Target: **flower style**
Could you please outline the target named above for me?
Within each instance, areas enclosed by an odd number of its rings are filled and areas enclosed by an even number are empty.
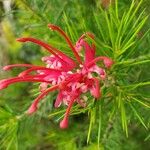
[[[31,42],[41,46],[52,54],[42,58],[42,61],[46,63],[46,67],[44,66],[37,66],[29,64],[18,64],[10,65],[3,67],[3,70],[10,70],[15,67],[26,67],[27,69],[19,74],[17,77],[10,78],[8,79],[4,79],[0,81],[0,90],[6,88],[10,85],[17,82],[40,82],[40,92],[39,96],[35,99],[29,108],[27,112],[28,114],[32,114],[36,111],[38,107],[38,103],[50,92],[56,90],[59,92],[54,105],[57,109],[62,103],[68,106],[67,107],[66,112],[63,119],[60,123],[61,128],[68,128],[68,120],[70,112],[72,105],[76,102],[83,107],[85,107],[87,98],[84,93],[89,91],[94,98],[99,99],[101,95],[100,86],[100,80],[105,80],[106,76],[105,68],[108,69],[112,66],[113,62],[110,58],[103,56],[95,57],[95,47],[94,43],[90,44],[86,41],[86,36],[94,40],[94,35],[88,32],[82,35],[78,40],[74,46],[69,38],[63,30],[59,27],[50,23],[48,26],[51,30],[57,31],[65,39],[67,43],[74,55],[76,60],[69,57],[58,49],[50,45],[43,42],[44,41],[38,40],[30,37],[20,38],[16,40],[22,42]],[[105,67],[99,67],[96,63],[101,60]],[[84,56],[82,59],[81,52],[84,49]],[[96,77],[95,72],[97,75]]]

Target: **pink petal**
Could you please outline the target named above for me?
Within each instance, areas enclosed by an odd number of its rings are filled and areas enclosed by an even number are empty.
[[[93,65],[89,70],[90,72],[94,72],[98,74],[98,76],[99,74],[102,80],[106,78],[106,74],[105,70],[101,68],[96,65]]]
[[[94,39],[94,35],[92,33],[86,32],[88,33],[83,34],[76,43],[76,47],[75,45],[77,51],[80,52],[81,48],[84,47],[85,51],[85,64],[86,64],[90,61],[94,59],[95,55],[95,48],[94,43],[91,47],[84,39],[86,36],[86,35],[93,39]]]
[[[95,86],[93,85],[90,90],[91,94],[96,98],[99,98],[101,96],[100,91],[99,80],[97,78],[93,78],[94,82],[95,82]]]
[[[80,51],[82,47],[82,43],[83,39],[87,36],[93,39],[94,39],[94,34],[90,33],[91,32],[87,32],[81,36],[76,43],[75,48],[77,51],[77,52],[81,52]]]
[[[49,63],[51,67],[52,64],[53,66],[55,62],[56,63],[58,64],[59,63],[60,64],[60,68],[64,71],[68,71],[73,69],[74,67],[75,69],[76,64],[71,60],[67,59],[66,57],[62,56],[61,57],[64,61],[66,63],[62,63],[62,61],[60,61],[57,57],[53,56],[45,56],[47,57],[43,57],[42,60],[43,61],[45,61],[48,65]],[[54,67],[56,69],[59,67]],[[50,66],[49,68],[51,68]]]
[[[44,82],[42,83],[41,83],[39,87],[41,92],[42,92],[47,89],[48,85],[48,84]]]
[[[63,95],[62,92],[58,92],[60,93],[58,94],[54,105],[57,109],[61,104],[63,99]]]
[[[82,45],[84,46],[85,52],[85,64],[86,64],[93,60],[95,56],[95,49],[92,48],[87,42],[83,41]]]
[[[86,107],[86,103],[83,101],[85,100],[77,99],[77,103],[83,107]]]

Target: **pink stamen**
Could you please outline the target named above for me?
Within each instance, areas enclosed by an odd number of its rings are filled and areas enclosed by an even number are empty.
[[[87,64],[87,67],[89,67],[93,65],[95,63],[101,60],[102,60],[105,66],[105,67],[110,68],[114,62],[113,63],[112,59],[109,58],[104,56],[99,56],[101,57],[97,57]]]
[[[33,65],[29,64],[14,64],[12,65],[8,65],[3,67],[3,71],[4,69],[6,71],[11,69],[15,67],[33,67]]]
[[[65,129],[68,128],[68,118],[64,117],[62,121],[60,123],[60,127],[61,129]]]
[[[48,45],[48,44],[43,42],[40,40],[35,39],[30,37],[25,37],[27,38],[18,38],[17,41],[22,42],[32,42],[43,47],[47,50],[52,54],[56,56],[58,58],[63,61],[50,47],[50,45]]]
[[[18,82],[42,82],[51,83],[51,81],[47,81],[40,78],[38,79],[39,78],[28,77],[24,78],[18,77],[13,77],[15,78],[6,79],[1,81],[0,84],[0,90],[6,88],[11,84]]]
[[[51,72],[51,71],[56,72],[61,72],[61,70],[53,69],[48,68],[44,67],[33,67],[31,68],[26,70],[22,72],[17,76],[22,77],[23,77],[29,74],[30,72],[35,71],[43,70]]]
[[[47,50],[52,54],[57,56],[58,55],[54,52],[52,52],[54,51],[50,49],[49,45],[45,43],[40,40],[34,38],[28,37],[23,37],[25,38],[20,38],[16,39],[17,41],[22,42],[32,42],[43,47]]]
[[[27,75],[24,77],[20,77],[23,78],[28,78],[39,79],[43,79],[47,81],[49,81],[44,78],[46,77],[50,74],[48,73],[43,73],[45,74],[41,74],[31,75]]]
[[[57,49],[48,44],[43,42],[40,40],[34,39],[36,38],[27,37],[25,38],[18,38],[17,41],[22,42],[32,42],[43,47],[56,57],[61,61],[61,62],[66,64],[66,61],[59,57],[57,54],[58,53],[60,56],[65,57],[66,60],[70,60],[72,63],[76,63],[73,61],[74,60],[70,58],[66,55]],[[56,51],[57,53],[55,53]]]
[[[58,89],[58,85],[54,85],[56,86],[53,86],[44,91],[37,97],[29,108],[27,113],[30,114],[34,113],[37,109],[38,102],[39,103],[42,99],[42,98],[48,94],[48,93],[57,89]]]
[[[43,47],[47,50],[49,50],[47,51],[54,55],[61,60],[62,60],[50,47],[47,43],[45,43],[40,40],[34,38],[28,37],[25,38],[24,36],[24,38],[20,38],[16,39],[17,41],[22,42],[32,42]]]
[[[79,55],[78,54],[73,45],[71,41],[64,31],[59,27],[55,25],[51,24],[48,24],[48,26],[50,29],[58,31],[65,39],[68,44],[72,50],[76,58],[81,65],[82,63],[82,62]]]
[[[73,97],[73,98],[70,102],[65,114],[64,118],[63,119],[60,123],[60,128],[64,129],[68,127],[68,119],[70,112],[72,106],[76,98],[77,97]]]
[[[5,84],[2,84],[7,80],[5,79],[3,80],[1,80],[0,83],[0,90],[1,90],[7,87]]]

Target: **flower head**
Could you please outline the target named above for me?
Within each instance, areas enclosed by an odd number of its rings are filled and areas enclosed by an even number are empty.
[[[79,39],[74,46],[69,38],[63,30],[59,27],[50,23],[48,26],[51,30],[55,30],[62,35],[68,44],[75,57],[75,60],[69,57],[58,49],[40,40],[33,38],[29,37],[21,38],[17,39],[17,41],[22,42],[31,42],[43,47],[52,55],[43,57],[42,60],[47,66],[37,66],[29,64],[17,64],[5,66],[3,69],[4,71],[10,70],[15,67],[23,67],[28,68],[22,72],[16,77],[5,79],[0,81],[0,90],[6,88],[10,85],[17,82],[40,82],[40,95],[34,100],[32,104],[26,113],[30,114],[34,113],[38,108],[38,103],[48,94],[52,91],[57,90],[58,94],[54,105],[57,109],[63,102],[67,107],[65,115],[63,119],[60,123],[61,128],[68,128],[68,120],[70,112],[72,106],[76,101],[80,106],[85,107],[86,105],[87,98],[85,94],[89,91],[95,99],[99,99],[101,95],[100,86],[100,81],[105,79],[106,75],[105,68],[108,69],[112,66],[113,62],[110,58],[103,56],[96,57],[95,52],[95,44],[89,44],[86,40],[86,36],[94,40],[94,35],[88,32],[82,35]],[[105,67],[99,67],[96,63],[101,60]],[[84,50],[84,57],[80,56],[82,50]],[[97,76],[94,76],[96,72]]]

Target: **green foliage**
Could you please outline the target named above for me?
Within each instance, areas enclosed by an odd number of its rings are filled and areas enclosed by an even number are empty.
[[[39,47],[28,44],[23,46],[15,43],[15,38],[22,36],[30,36],[38,38],[48,42],[60,49],[71,57],[74,57],[64,40],[56,34],[50,31],[47,27],[47,23],[53,23],[61,26],[68,34],[74,44],[81,34],[87,31],[95,33],[95,42],[97,49],[97,55],[103,55],[111,57],[114,61],[113,68],[107,72],[109,78],[101,83],[102,96],[99,101],[93,100],[91,96],[87,94],[88,98],[87,107],[82,108],[78,105],[74,105],[71,111],[70,127],[64,131],[59,129],[58,124],[59,120],[64,116],[65,105],[58,109],[53,109],[53,104],[57,93],[52,93],[41,102],[38,112],[32,116],[26,116],[25,113],[32,100],[39,94],[37,89],[38,85],[34,84],[31,89],[30,84],[21,85],[17,84],[1,92],[2,96],[0,102],[0,149],[14,150],[39,149],[69,149],[74,150],[78,149],[89,150],[126,150],[131,149],[142,150],[148,150],[149,138],[148,132],[150,125],[149,114],[150,104],[149,100],[150,96],[149,93],[150,85],[148,67],[150,60],[149,50],[150,48],[150,35],[149,28],[150,26],[147,6],[148,0],[129,1],[123,0],[119,1],[117,0],[106,9],[102,8],[98,0],[67,0],[63,1],[55,0],[47,0],[43,1],[37,0],[15,0],[11,6],[11,12],[5,12],[0,19],[2,23],[2,33],[6,42],[7,47],[5,48],[8,54],[7,58],[9,63],[24,62],[26,63],[41,64],[40,59],[45,52],[41,51]],[[17,72],[15,69],[11,74],[15,76]],[[14,18],[9,18],[10,13]],[[0,65],[4,63],[2,58]],[[4,76],[7,74],[0,73]]]
[[[19,123],[18,118],[16,118],[14,114],[12,112],[9,107],[7,108],[0,107],[0,121],[1,119],[0,126],[0,140],[1,138],[0,147],[1,149],[4,148],[8,150],[10,149],[14,150],[12,149],[18,149],[18,141],[17,137],[18,131],[18,127]]]

